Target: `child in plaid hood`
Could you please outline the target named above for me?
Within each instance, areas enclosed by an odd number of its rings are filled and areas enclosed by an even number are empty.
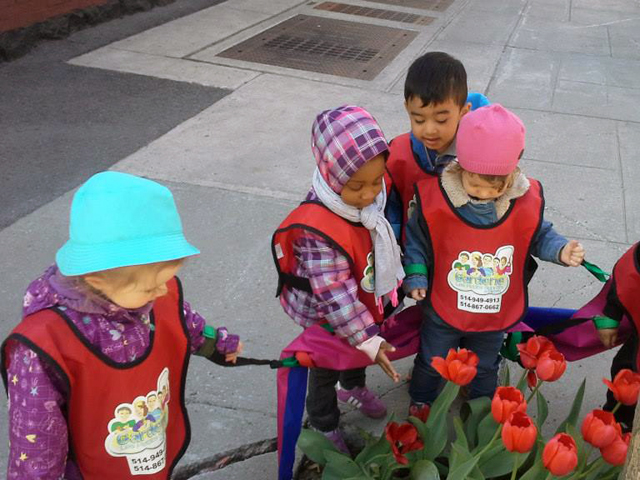
[[[311,292],[287,286],[283,289],[280,300],[285,312],[297,323],[305,328],[318,323],[329,323],[337,335],[378,363],[389,376],[397,381],[399,377],[386,357],[385,351],[394,349],[379,336],[378,318],[384,301],[397,305],[396,289],[404,276],[398,247],[390,225],[384,217],[386,194],[384,186],[384,167],[388,152],[388,145],[375,119],[364,109],[354,106],[343,106],[320,113],[312,126],[312,150],[317,163],[311,188],[303,204],[311,203],[320,204],[329,211],[321,216],[331,222],[345,219],[352,225],[366,228],[371,236],[371,246],[375,254],[371,269],[370,290],[375,296],[375,307],[371,308],[363,303],[363,287],[354,274],[353,265],[336,242],[309,229],[303,229],[291,246],[296,260],[292,275],[310,280]],[[347,450],[338,429],[339,417],[335,388],[336,382],[340,382],[337,398],[356,406],[366,415],[377,418],[386,415],[386,407],[365,385],[365,369],[338,371],[315,368],[310,373],[307,409],[311,426],[323,432],[342,450]],[[356,254],[371,257],[371,251],[363,251]]]

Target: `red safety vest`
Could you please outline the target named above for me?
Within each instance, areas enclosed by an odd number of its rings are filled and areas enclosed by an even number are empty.
[[[618,299],[628,317],[634,324],[636,332],[640,332],[640,302],[637,295],[640,291],[640,262],[638,257],[639,253],[640,243],[636,243],[619,259],[614,268],[613,273],[613,279],[615,283],[615,292]],[[636,371],[640,372],[640,348],[637,348],[636,357]]]
[[[386,164],[387,172],[394,188],[400,196],[403,206],[402,245],[406,242],[405,233],[405,229],[409,216],[409,212],[414,212],[416,204],[414,197],[415,192],[414,187],[418,181],[429,178],[434,177],[435,173],[429,173],[422,169],[416,160],[412,149],[410,133],[405,133],[393,139],[390,145],[390,154]]]
[[[55,368],[68,385],[67,409],[66,414],[69,431],[69,455],[77,464],[85,480],[124,479],[169,479],[173,469],[186,450],[190,437],[189,421],[184,403],[184,389],[189,356],[189,339],[183,321],[182,295],[179,281],[175,278],[168,282],[169,293],[156,300],[151,315],[155,330],[151,332],[151,346],[145,355],[129,363],[123,364],[115,363],[96,348],[91,346],[61,310],[53,309],[43,310],[24,318],[3,344],[3,374],[6,383],[6,372],[8,365],[7,344],[9,340],[22,342]]]
[[[451,204],[436,176],[417,183],[418,200],[433,254],[429,282],[428,297],[435,311],[442,319],[455,328],[463,331],[476,332],[504,330],[519,322],[526,312],[528,301],[526,285],[528,279],[525,273],[532,241],[541,224],[544,205],[541,186],[536,180],[530,180],[531,186],[526,194],[512,202],[510,209],[496,224],[487,226],[474,226],[460,217]]]
[[[376,305],[374,291],[374,261],[371,236],[369,231],[362,224],[350,222],[332,212],[320,202],[304,202],[293,210],[280,225],[272,237],[272,251],[279,277],[278,296],[284,288],[297,288],[311,293],[311,288],[307,279],[295,276],[296,262],[293,247],[295,240],[306,232],[312,233],[325,239],[347,258],[351,267],[351,273],[358,283],[358,299],[367,307],[377,323],[382,323],[383,317]]]

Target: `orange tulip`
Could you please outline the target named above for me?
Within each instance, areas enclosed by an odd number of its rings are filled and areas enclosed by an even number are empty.
[[[497,423],[504,424],[509,418],[513,412],[517,411],[522,412],[526,412],[527,404],[521,391],[514,387],[508,386],[510,387],[499,387],[497,388],[491,403],[491,410],[493,417]]]
[[[543,353],[538,360],[536,368],[536,373],[539,379],[548,382],[552,382],[557,380],[562,376],[566,369],[567,365],[563,354],[555,350],[550,350]]]
[[[504,445],[507,450],[511,452],[515,452],[524,453],[530,451],[535,443],[537,436],[537,428],[530,418],[523,412],[516,410],[504,424],[501,434]]]
[[[569,434],[561,433],[555,436],[548,442],[544,448],[542,456],[544,467],[552,474],[560,477],[566,475],[575,469],[578,463],[577,448],[575,441]]]
[[[450,349],[445,360],[441,357],[433,357],[431,365],[443,378],[456,384],[462,386],[469,384],[477,374],[477,367],[479,360],[478,356],[473,352],[464,348],[460,348],[457,352],[455,349]]]
[[[621,427],[616,421],[612,413],[596,409],[587,415],[583,421],[581,430],[584,440],[590,444],[598,448],[604,448],[608,446],[617,438],[621,436]]]
[[[625,405],[631,406],[636,404],[637,402],[640,391],[640,374],[634,372],[628,369],[623,369],[618,372],[612,382],[607,379],[603,379],[603,381],[609,388],[617,401]]]
[[[622,466],[625,462],[631,437],[631,433],[626,433],[625,435],[619,436],[608,446],[600,449],[601,454],[604,460],[608,463],[615,466]]]
[[[544,337],[540,336],[534,336],[529,338],[526,343],[518,344],[517,347],[520,353],[520,360],[525,369],[535,369],[539,358],[544,352],[548,351],[555,350],[555,347],[551,341]]]

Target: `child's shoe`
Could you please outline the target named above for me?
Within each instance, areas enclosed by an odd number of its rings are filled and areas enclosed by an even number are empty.
[[[386,406],[384,404],[380,399],[366,387],[356,387],[350,390],[339,388],[337,392],[338,400],[344,403],[347,403],[357,408],[365,415],[371,418],[381,418],[385,416],[387,412]]]
[[[339,451],[347,455],[350,455],[350,453],[339,428],[335,428],[337,429],[327,432],[321,432],[326,438],[330,440]]]
[[[409,408],[409,415],[417,418],[421,420],[422,422],[426,423],[428,419],[430,412],[430,408],[431,408],[430,404],[426,403],[418,402],[411,401]]]

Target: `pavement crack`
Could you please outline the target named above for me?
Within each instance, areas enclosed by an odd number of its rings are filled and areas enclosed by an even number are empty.
[[[268,453],[275,452],[277,448],[277,437],[267,439],[244,445],[210,456],[198,461],[177,468],[172,476],[172,480],[186,480],[200,474],[213,472],[224,468],[232,464],[247,460],[255,456],[262,455]]]
[[[187,398],[185,401],[185,405],[201,405],[213,407],[233,411],[240,412],[255,413],[274,418],[276,418],[276,415],[270,414],[260,410],[255,409],[241,408],[223,405],[217,404],[213,402],[204,400],[192,400]]]

